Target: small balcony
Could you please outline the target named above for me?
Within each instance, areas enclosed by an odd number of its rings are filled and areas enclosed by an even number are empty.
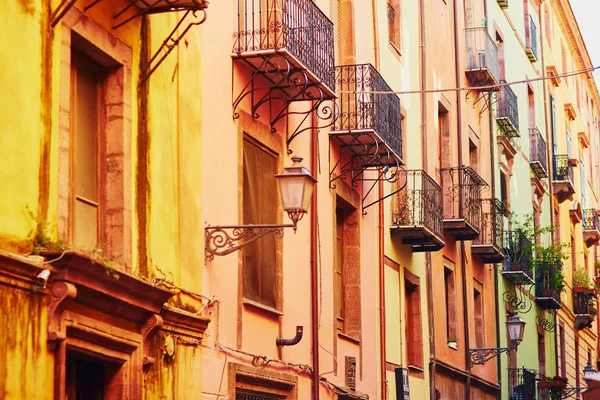
[[[581,330],[587,327],[592,328],[591,322],[595,319],[597,312],[595,305],[596,301],[596,295],[586,288],[574,288],[573,295],[573,311],[575,315],[575,326],[577,330]],[[580,291],[576,291],[576,289],[584,289]]]
[[[588,247],[599,244],[600,242],[600,218],[596,209],[585,209],[583,212],[582,224],[583,236],[585,242]]]
[[[559,203],[561,203],[568,199],[572,200],[573,195],[575,192],[573,167],[571,165],[568,155],[554,155],[553,172],[553,194],[557,195]]]
[[[504,246],[504,236],[503,221],[504,217],[508,212],[498,199],[484,199],[481,201],[482,207],[482,216],[479,236],[473,240],[471,247],[472,254],[477,254],[487,263],[495,263],[504,261],[505,257]]]
[[[402,141],[400,99],[396,94],[389,94],[392,90],[376,69],[370,64],[336,66],[335,71],[335,80],[338,97],[336,101],[334,123],[330,136],[340,141],[342,146],[350,150],[356,162],[364,166],[373,166],[396,165],[402,162]]]
[[[537,178],[540,179],[548,177],[547,156],[547,145],[538,128],[529,128],[530,146],[530,166]]]
[[[474,88],[483,91],[494,91],[499,89],[498,85],[499,69],[497,45],[490,35],[485,27],[465,28],[466,40],[466,71],[467,77]]]
[[[334,59],[333,24],[312,0],[238,0],[237,21],[237,28],[234,33],[233,58],[243,60],[266,81],[258,85],[276,92],[272,96],[288,101],[305,100],[309,97],[330,99],[335,97],[334,88]]]
[[[537,398],[536,393],[536,386],[537,371],[524,368],[508,368],[509,390],[509,399],[520,400],[533,400]]]
[[[563,276],[561,271],[562,263],[557,263],[556,265],[537,271],[535,281],[535,291],[536,303],[542,308],[546,310],[562,309],[560,298],[561,291],[557,288],[562,285]]]
[[[406,185],[397,195],[393,204],[391,235],[402,239],[402,244],[411,244],[414,252],[435,251],[440,250],[445,244],[443,240],[443,214],[442,189],[425,170],[409,170],[405,172],[406,178]]]
[[[537,51],[537,29],[532,15],[526,13],[525,18],[525,27],[526,45],[525,50],[528,57],[530,61],[534,62],[538,60]]]
[[[489,185],[469,166],[459,166],[461,167],[445,168],[441,169],[444,209],[444,214],[443,228],[453,234],[457,240],[472,240],[477,238],[480,232],[482,212],[481,191]]]
[[[531,263],[532,257],[533,246],[531,242],[522,231],[509,231],[506,233],[505,248],[504,252],[505,256],[505,260],[503,266],[502,276],[516,285],[531,285],[534,283]]]
[[[520,136],[519,129],[518,104],[518,100],[516,95],[510,86],[501,86],[498,96],[498,105],[496,119],[497,123],[502,129],[505,135],[511,138]],[[503,79],[500,83],[507,83]]]

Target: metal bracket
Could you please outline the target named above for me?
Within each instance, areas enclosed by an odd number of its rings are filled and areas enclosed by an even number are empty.
[[[513,350],[517,349],[513,347],[508,347],[506,348],[479,348],[469,349],[469,357],[468,368],[471,369],[475,365],[482,365],[486,363],[490,359],[494,358],[502,353],[507,353]]]
[[[242,225],[220,226],[205,226],[205,260],[209,261],[213,260],[215,255],[221,256],[229,254],[236,251],[269,234],[276,233],[281,237],[283,234],[283,228],[292,228],[296,229],[296,224],[260,224],[255,225]]]
[[[556,311],[549,313],[545,312],[545,316],[538,315],[535,320],[537,325],[541,327],[543,329],[548,332],[554,332],[556,327]]]
[[[527,313],[532,309],[533,303],[530,296],[532,291],[533,285],[528,285],[529,289],[525,294],[517,287],[521,285],[515,285],[514,292],[507,291],[503,293],[503,299],[505,303],[511,306],[521,313]]]
[[[171,52],[178,45],[181,40],[193,26],[200,25],[206,20],[207,16],[205,10],[201,8],[202,15],[200,18],[196,15],[196,11],[188,10],[179,21],[174,28],[163,42],[159,48],[150,59],[141,75],[138,85],[140,86],[144,84],[150,76],[155,71]],[[189,23],[184,30],[175,37],[176,33],[182,25],[184,21],[190,14],[196,20]]]
[[[561,399],[566,399],[582,392],[588,388],[582,387],[568,387],[564,389],[563,388],[563,392],[561,396]]]

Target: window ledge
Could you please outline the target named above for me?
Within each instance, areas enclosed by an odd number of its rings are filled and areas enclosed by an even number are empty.
[[[338,332],[337,334],[339,338],[344,339],[353,343],[361,345],[361,340],[352,336],[346,334],[341,332]]]
[[[279,317],[285,315],[280,311],[274,308],[246,298],[242,298],[244,299],[242,301],[243,305],[248,306],[255,309],[263,312],[271,316],[275,317]]]
[[[410,364],[406,367],[410,370],[412,370],[418,372],[424,372],[424,371],[423,367],[421,367],[414,365]]]

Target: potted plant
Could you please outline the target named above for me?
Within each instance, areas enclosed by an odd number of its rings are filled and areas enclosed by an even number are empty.
[[[562,272],[562,267],[563,261],[567,258],[566,249],[567,245],[563,244],[552,244],[545,246],[536,246],[536,257],[531,261],[537,273],[536,278],[536,289],[539,294],[538,297],[553,297],[554,293],[559,293],[563,291],[565,287],[564,282],[564,276]]]
[[[548,376],[543,376],[545,377],[540,378],[538,386],[540,387],[538,388],[543,388],[548,389],[552,387],[554,382],[552,377]]]
[[[573,292],[578,293],[584,293],[588,292],[593,291],[592,287],[592,283],[588,273],[584,267],[578,266],[575,270],[573,274],[572,284],[573,288]]]

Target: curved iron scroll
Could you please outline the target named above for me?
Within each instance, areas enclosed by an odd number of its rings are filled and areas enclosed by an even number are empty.
[[[554,331],[556,327],[556,313],[555,311],[550,313],[546,313],[543,315],[538,315],[535,320],[537,325],[541,327],[543,329],[548,332],[554,332]]]
[[[470,358],[469,360],[468,367],[470,368],[475,365],[483,365],[489,360],[503,353],[507,353],[515,349],[511,347],[505,348],[483,348],[469,349],[469,354]]]
[[[289,227],[295,228],[295,224],[287,224],[283,225],[256,225],[234,226],[205,226],[205,260],[209,261],[213,260],[215,255],[220,256],[230,254],[271,233],[276,233],[280,236],[283,236],[283,229]]]
[[[503,299],[505,303],[510,305],[521,313],[526,313],[530,311],[533,305],[533,303],[530,296],[533,285],[530,285],[529,291],[524,292],[515,286],[514,291],[515,292],[507,291],[503,293]]]

